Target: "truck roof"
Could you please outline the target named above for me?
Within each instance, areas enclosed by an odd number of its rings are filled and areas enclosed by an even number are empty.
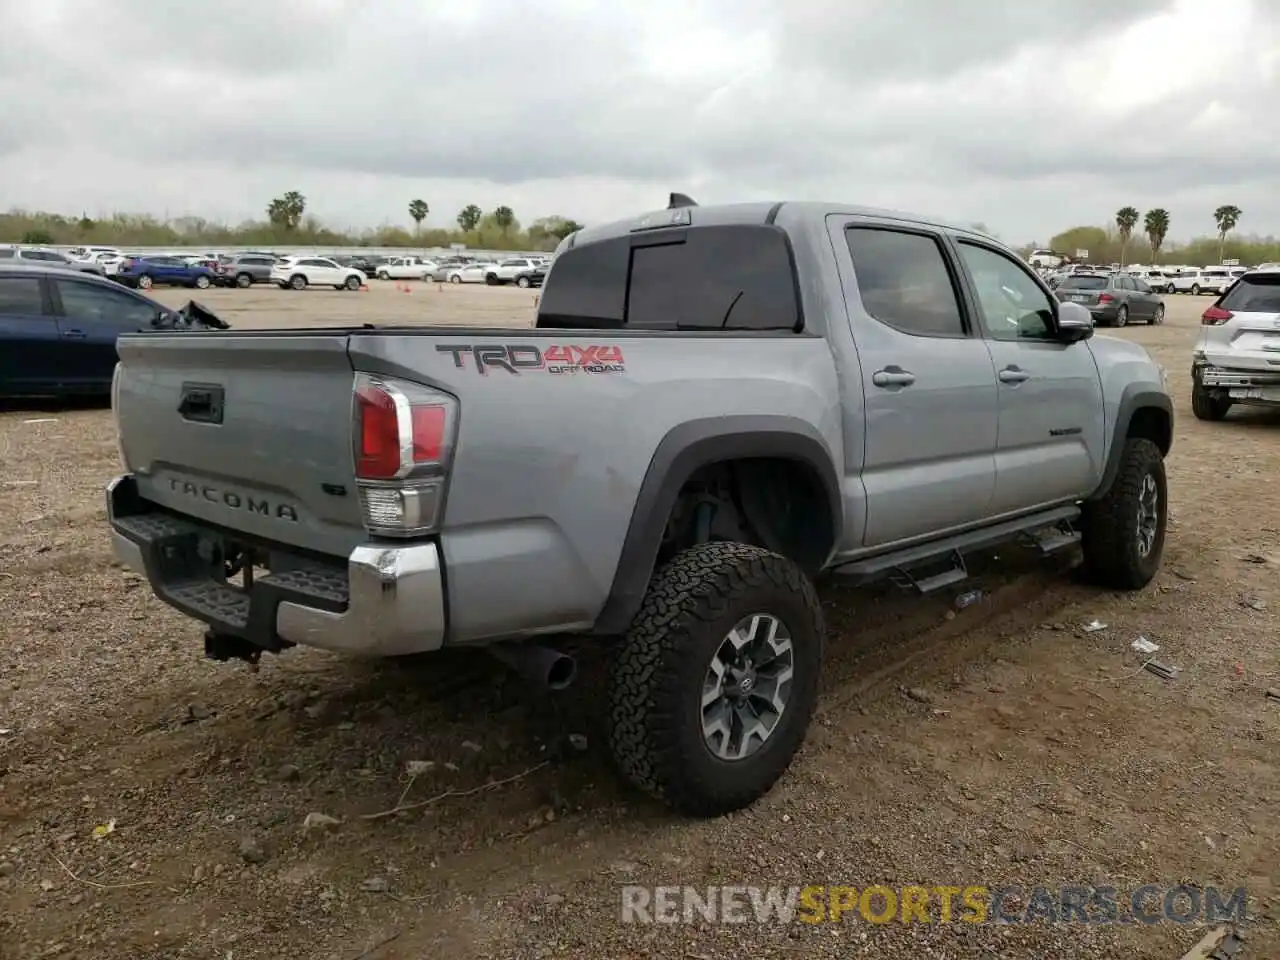
[[[584,228],[568,238],[566,249],[581,243],[616,238],[642,228],[641,224],[648,219],[651,228],[666,226],[717,226],[747,224],[772,224],[781,218],[784,223],[795,220],[819,219],[832,214],[837,214],[904,221],[979,236],[986,236],[971,228],[907,212],[846,203],[813,201],[752,201],[728,204],[698,205],[654,210],[629,218]],[[687,216],[681,211],[687,211],[688,220],[672,219]]]

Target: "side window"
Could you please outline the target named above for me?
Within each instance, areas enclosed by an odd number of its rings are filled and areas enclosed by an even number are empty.
[[[0,259],[11,259],[15,258],[15,253],[13,249],[9,248],[0,249]]]
[[[1151,287],[1146,281],[1140,280],[1134,280],[1134,286],[1139,293],[1148,294],[1153,292]]]
[[[102,322],[125,327],[142,329],[149,327],[156,315],[156,309],[149,304],[128,295],[95,284],[58,280],[57,287],[62,303],[63,313],[68,320],[87,323]]]
[[[0,315],[40,315],[44,313],[43,301],[39,279],[32,277],[0,277]]]
[[[982,313],[982,321],[989,336],[997,340],[1053,339],[1052,318],[1055,312],[1048,296],[1022,267],[1010,257],[986,247],[961,240],[958,245],[965,265],[973,279]]]
[[[846,229],[846,239],[854,265],[858,288],[863,307],[876,320],[910,335],[936,337],[963,337],[966,332],[954,284],[938,240],[927,235],[880,228],[853,227]]]

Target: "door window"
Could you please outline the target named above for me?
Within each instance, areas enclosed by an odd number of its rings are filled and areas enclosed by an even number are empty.
[[[876,320],[910,335],[935,337],[963,337],[966,329],[952,277],[938,240],[928,235],[887,229],[852,227],[846,230],[846,239],[854,265],[858,288],[863,307]]]
[[[106,323],[116,327],[143,329],[149,328],[156,316],[156,308],[145,302],[125,294],[94,284],[58,280],[57,286],[66,320],[84,323]]]
[[[0,315],[40,315],[44,313],[43,302],[39,278],[31,277],[0,277]]]
[[[982,314],[983,325],[990,337],[997,340],[1053,339],[1053,307],[1048,295],[1015,260],[990,248],[962,240],[958,244],[962,259],[973,280]]]

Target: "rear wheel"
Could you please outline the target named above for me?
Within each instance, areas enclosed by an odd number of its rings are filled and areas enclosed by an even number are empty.
[[[243,289],[248,288],[252,285],[253,279],[251,275],[247,273],[241,273],[236,276],[235,282],[237,287]]]
[[[1201,292],[1201,287],[1197,284],[1193,284],[1190,290],[1191,295],[1199,296]]]
[[[715,816],[747,806],[767,792],[787,768],[804,737],[816,702],[824,639],[822,610],[811,582],[794,562],[757,546],[728,542],[707,542],[682,552],[656,574],[614,661],[611,680],[609,739],[615,764],[633,785],[683,812],[700,816]]]
[[[379,270],[376,275],[378,279],[384,281],[390,279],[388,272]]]
[[[1161,303],[1157,307],[1150,322],[1151,324],[1156,325],[1164,323],[1166,307]]]
[[[199,289],[207,289],[210,285],[210,277],[202,275],[196,278],[194,282],[194,286]]]
[[[1172,295],[1176,293],[1176,289],[1172,283],[1171,283],[1166,286],[1165,291],[1167,295]]]
[[[1127,307],[1122,305],[1117,312],[1115,322],[1115,327],[1126,327],[1128,320],[1128,312]]]
[[[304,290],[308,284],[307,278],[301,274],[294,274],[289,281],[289,285],[293,290],[298,291]]]
[[[148,274],[142,274],[137,279],[136,283],[139,288],[145,290],[151,289],[154,284],[153,280]]]
[[[1192,408],[1194,416],[1199,420],[1215,422],[1223,420],[1233,403],[1230,398],[1214,392],[1206,388],[1197,381],[1193,380],[1192,393]]]
[[[1164,461],[1159,447],[1150,439],[1129,437],[1124,440],[1120,466],[1109,490],[1101,499],[1086,503],[1081,522],[1083,548],[1086,568],[1096,583],[1113,589],[1134,590],[1144,587],[1158,571],[1164,545],[1167,519],[1167,488]]]

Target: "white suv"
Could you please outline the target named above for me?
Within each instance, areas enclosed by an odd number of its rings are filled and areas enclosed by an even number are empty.
[[[1193,355],[1192,409],[1196,417],[1202,420],[1220,421],[1234,403],[1280,406],[1280,269],[1249,271],[1202,314],[1200,333]]]
[[[331,259],[314,256],[287,257],[276,262],[270,270],[270,280],[282,288],[303,290],[310,286],[328,286],[341,290],[357,290],[367,282],[366,274],[356,269],[341,266]]]
[[[1196,295],[1206,294],[1221,295],[1234,280],[1229,267],[1207,267],[1195,271],[1182,274],[1171,279],[1171,284],[1175,292]]]

